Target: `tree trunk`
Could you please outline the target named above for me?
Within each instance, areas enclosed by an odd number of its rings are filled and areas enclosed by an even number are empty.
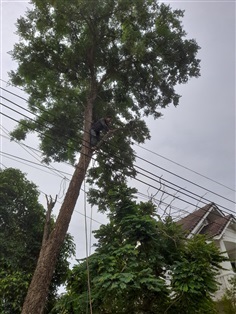
[[[88,104],[86,109],[85,116],[84,137],[83,144],[79,161],[69,185],[64,201],[62,205],[54,228],[46,241],[42,245],[36,268],[22,309],[22,314],[41,314],[43,313],[51,281],[54,271],[58,255],[59,255],[60,249],[64,241],[75,205],[79,195],[82,184],[92,156],[92,152],[89,146],[89,133],[92,117],[92,99]]]

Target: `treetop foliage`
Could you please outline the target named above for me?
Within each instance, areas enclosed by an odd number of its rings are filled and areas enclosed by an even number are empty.
[[[23,140],[28,132],[36,131],[40,132],[41,148],[47,158],[52,158],[58,161],[68,159],[80,150],[83,126],[86,119],[85,109],[89,101],[93,104],[93,119],[96,120],[108,113],[114,117],[114,126],[134,120],[138,121],[130,134],[124,134],[142,143],[150,135],[142,117],[151,115],[157,118],[161,115],[160,110],[172,103],[177,107],[180,97],[175,91],[175,85],[187,82],[189,78],[199,76],[199,61],[196,57],[199,48],[195,40],[187,38],[181,22],[183,11],[179,10],[173,10],[167,5],[154,0],[89,0],[72,0],[68,2],[47,0],[40,1],[32,0],[33,8],[28,10],[25,16],[18,19],[17,24],[17,32],[21,40],[15,45],[11,55],[18,63],[18,69],[9,73],[13,84],[20,86],[29,94],[29,109],[38,115],[32,120],[22,120],[17,129],[13,132],[13,136]]]
[[[181,20],[184,13],[156,0],[72,0],[68,2],[47,0],[40,1],[32,0],[32,8],[27,11],[25,15],[17,20],[17,32],[21,40],[15,45],[11,55],[18,63],[18,68],[10,73],[12,83],[22,87],[29,95],[28,105],[36,117],[21,120],[12,134],[13,138],[23,141],[29,132],[37,132],[40,140],[40,146],[46,162],[68,160],[75,165],[77,153],[85,146],[89,147],[89,132],[91,123],[108,114],[112,116],[112,128],[117,130],[109,140],[104,141],[101,148],[96,154],[96,162],[87,173],[87,180],[90,184],[89,202],[99,205],[99,210],[106,210],[106,194],[114,185],[125,183],[128,177],[135,177],[136,171],[134,167],[135,153],[132,147],[133,142],[142,143],[151,137],[144,117],[151,116],[158,118],[161,114],[161,110],[171,104],[178,106],[180,97],[175,90],[176,85],[186,83],[190,77],[199,77],[199,60],[197,54],[199,47],[194,39],[187,39]]]

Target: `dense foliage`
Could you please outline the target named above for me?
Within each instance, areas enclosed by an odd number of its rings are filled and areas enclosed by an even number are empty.
[[[38,201],[39,194],[35,185],[31,182],[27,180],[26,176],[17,169],[10,168],[5,170],[0,170],[0,267],[0,313],[9,314],[19,313],[23,303],[32,274],[35,268],[42,240],[45,218],[45,211],[42,205]],[[57,289],[65,280],[69,265],[68,258],[74,253],[74,245],[71,236],[68,234],[58,260],[54,276],[51,285],[47,306],[48,312],[53,305],[57,296]]]
[[[96,251],[89,259],[89,266],[91,294],[93,313],[119,314],[124,313],[142,314],[147,313],[181,313],[185,314],[204,313],[214,313],[214,304],[210,297],[217,289],[215,278],[223,258],[214,244],[207,244],[203,236],[199,236],[187,241],[181,228],[168,217],[162,221],[157,217],[155,207],[150,203],[138,203],[133,200],[129,190],[118,187],[110,193],[110,222],[106,225],[102,225],[95,235],[98,241]],[[68,279],[67,292],[60,300],[55,308],[55,313],[87,313],[89,299],[87,281],[87,270],[86,261],[79,261],[78,265],[74,266]]]

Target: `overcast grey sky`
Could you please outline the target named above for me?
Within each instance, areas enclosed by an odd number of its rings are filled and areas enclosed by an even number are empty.
[[[225,213],[235,213],[235,205],[224,198],[235,201],[235,130],[235,1],[170,1],[170,5],[174,8],[185,9],[185,15],[183,21],[184,27],[188,34],[187,37],[196,39],[201,49],[198,56],[201,60],[201,77],[197,79],[192,79],[185,85],[177,87],[182,96],[179,107],[175,108],[171,106],[163,112],[164,116],[157,120],[148,119],[148,124],[151,131],[151,140],[141,147],[135,146],[137,155],[162,168],[158,168],[137,158],[137,165],[192,192],[218,204]],[[61,202],[69,181],[63,178],[64,176],[69,179],[70,175],[56,174],[38,165],[22,163],[19,159],[12,160],[5,153],[24,158],[39,163],[35,157],[35,152],[30,149],[28,153],[24,147],[7,139],[7,132],[13,129],[15,122],[8,118],[1,117],[2,128],[1,133],[1,162],[4,167],[17,167],[27,174],[28,179],[34,181],[41,192],[53,195],[59,194]],[[24,13],[28,5],[27,1],[1,1],[0,10],[1,29],[0,50],[1,54],[0,67],[1,87],[22,97],[28,97],[20,90],[8,85],[3,81],[8,81],[8,72],[16,67],[9,54],[18,38],[15,34],[15,23],[17,18]],[[84,218],[84,196],[81,192],[69,230],[74,237],[77,245],[77,258],[85,256]],[[195,209],[194,205],[203,206],[204,204],[190,198],[186,198],[192,205],[176,200],[173,204],[180,209],[179,213],[184,214]],[[155,194],[156,190],[132,179],[131,183],[137,187],[140,193],[147,195]],[[99,228],[99,222],[104,224],[105,216],[96,212],[96,208],[93,208],[93,216],[92,229]],[[27,102],[0,89],[1,95],[25,107]],[[26,144],[33,147],[38,148],[38,142],[36,136],[32,135],[27,138]],[[54,165],[57,169],[70,173],[74,172],[71,166],[64,165]],[[2,112],[18,120],[20,116],[2,106]],[[158,184],[143,177],[139,178],[158,187]],[[193,186],[189,181],[208,189],[206,190]],[[162,169],[170,171],[178,175],[179,177],[174,176]],[[87,203],[86,207],[89,216],[91,208]],[[43,193],[39,200],[45,205]],[[54,213],[57,214],[60,204],[57,204]],[[174,194],[173,190],[166,188],[168,192]],[[188,181],[181,180],[180,176],[185,177]],[[211,194],[208,190],[220,195]],[[165,202],[169,202],[172,198],[168,198]],[[205,176],[199,176],[196,172]]]

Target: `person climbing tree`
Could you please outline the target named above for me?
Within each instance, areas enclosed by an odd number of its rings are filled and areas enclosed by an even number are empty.
[[[92,149],[96,149],[97,147],[95,146],[99,143],[100,139],[100,131],[107,132],[109,131],[109,127],[112,119],[110,116],[107,116],[107,117],[99,119],[97,122],[93,123],[91,128],[90,131],[90,145]]]

